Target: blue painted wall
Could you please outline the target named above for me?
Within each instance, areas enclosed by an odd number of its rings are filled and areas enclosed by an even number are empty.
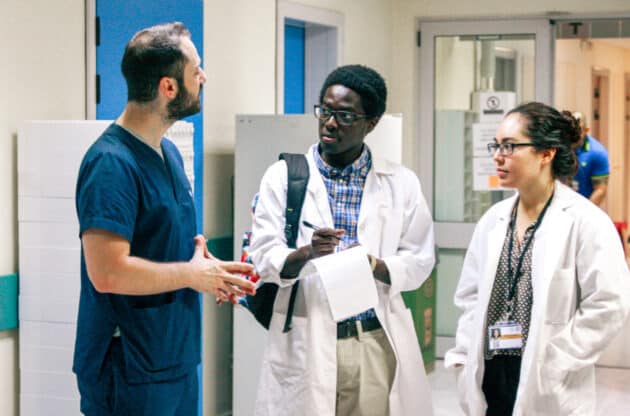
[[[285,23],[285,48],[284,71],[284,114],[305,114],[304,101],[305,41],[305,30],[302,22],[292,21]]]
[[[100,43],[96,50],[96,70],[100,78],[100,101],[97,105],[96,119],[116,119],[124,108],[127,98],[127,89],[120,67],[125,45],[138,30],[157,24],[174,21],[182,21],[191,32],[193,41],[203,59],[203,0],[97,0],[96,13],[100,20]],[[203,195],[203,125],[202,112],[186,119],[194,124],[194,144],[195,202],[197,209],[197,224],[198,232],[202,233]]]

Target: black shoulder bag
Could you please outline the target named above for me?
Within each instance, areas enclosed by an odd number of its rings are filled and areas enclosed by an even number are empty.
[[[309,178],[309,168],[306,158],[303,154],[281,153],[278,158],[286,162],[288,174],[287,202],[285,212],[286,223],[284,233],[289,248],[297,248],[296,243],[299,227],[299,220]],[[246,306],[261,325],[268,329],[272,317],[274,304],[279,286],[274,283],[264,283],[257,288],[256,295],[246,295]],[[291,328],[292,318],[297,292],[299,285],[299,279],[292,286],[283,332],[288,332]]]

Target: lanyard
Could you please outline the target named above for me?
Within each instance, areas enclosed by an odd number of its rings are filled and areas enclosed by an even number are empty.
[[[510,221],[510,234],[508,260],[508,275],[510,279],[510,284],[507,302],[508,309],[507,310],[508,317],[511,316],[516,289],[520,276],[523,260],[532,241],[535,233],[540,225],[550,204],[554,194],[553,191],[545,205],[534,225],[529,237],[523,243],[523,247],[520,253],[518,262],[515,270],[512,269],[512,258],[514,235],[514,229],[516,225],[516,215],[518,208],[519,199],[517,198],[515,212]]]

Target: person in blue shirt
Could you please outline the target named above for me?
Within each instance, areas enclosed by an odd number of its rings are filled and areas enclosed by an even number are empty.
[[[597,140],[592,136],[588,134],[589,130],[585,118],[581,113],[576,112],[572,114],[580,123],[580,127],[583,140],[577,148],[576,152],[578,160],[578,170],[574,178],[574,186],[577,186],[577,192],[590,200],[597,205],[601,204],[606,197],[608,179],[610,172],[607,149]]]
[[[76,189],[76,202],[82,246],[81,257],[81,289],[73,369],[76,374],[81,398],[81,411],[86,415],[191,415],[197,413],[198,385],[196,368],[200,361],[201,336],[199,292],[212,294],[222,301],[236,302],[237,297],[254,291],[253,284],[234,274],[251,272],[252,267],[243,263],[219,261],[208,252],[203,236],[196,235],[195,210],[191,187],[184,172],[182,158],[174,144],[162,136],[176,120],[200,112],[200,92],[206,77],[200,65],[200,58],[187,30],[181,23],[169,23],[139,31],[127,44],[122,62],[122,71],[128,86],[128,101],[122,114],[105,131],[88,150],[81,164]]]

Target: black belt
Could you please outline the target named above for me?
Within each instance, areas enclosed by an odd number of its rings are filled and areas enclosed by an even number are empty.
[[[368,318],[370,319],[362,320],[342,321],[337,324],[337,339],[344,339],[350,337],[357,336],[359,332],[358,329],[358,325],[361,325],[362,331],[367,332],[381,328],[381,324],[377,318]]]

